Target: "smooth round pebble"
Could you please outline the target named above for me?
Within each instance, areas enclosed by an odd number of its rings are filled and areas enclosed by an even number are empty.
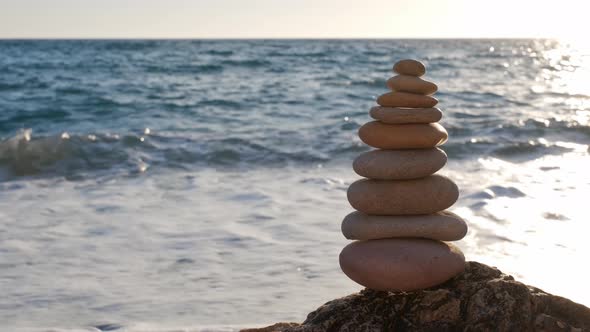
[[[397,216],[383,216],[369,215],[356,211],[345,217],[342,223],[341,228],[343,234],[347,239],[360,240],[371,240],[376,239],[408,237],[419,238],[425,238],[444,241],[456,241],[461,239],[466,235],[468,227],[464,220],[458,216],[448,211],[443,211],[427,215]]]
[[[418,77],[406,75],[398,75],[391,78],[387,81],[387,85],[391,90],[395,91],[412,93],[424,95],[430,95],[435,93],[438,89],[437,85],[432,82],[424,80]]]
[[[437,99],[431,96],[410,93],[404,92],[399,92],[395,91],[393,92],[389,92],[382,95],[377,98],[377,102],[380,106],[389,107],[395,107],[418,108],[429,108],[433,107],[438,103]]]
[[[457,201],[459,194],[457,185],[447,177],[435,174],[424,178],[409,180],[384,180],[362,179],[355,182],[350,185],[347,192],[348,201],[354,209],[371,215],[409,215],[430,214],[445,210],[451,206]]]
[[[438,148],[432,148],[428,149],[390,150],[373,150],[362,154],[355,159],[353,163],[353,169],[359,175],[368,178],[386,180],[401,180],[421,178],[435,173],[443,167],[447,161],[447,156],[445,152]]]
[[[397,108],[377,106],[371,108],[369,115],[375,119],[387,124],[400,124],[423,123],[434,123],[440,121],[442,117],[442,113],[440,109],[436,108],[416,108],[412,109],[408,108]]]
[[[340,265],[343,272],[352,280],[370,289],[381,291],[411,291],[429,288],[441,284],[464,271],[465,265],[465,258],[462,252],[454,245],[434,240],[424,239],[381,239],[368,241],[356,241],[346,246],[340,254]]]
[[[432,148],[444,144],[448,138],[448,133],[439,123],[421,124],[385,124],[378,121],[373,121],[365,124],[359,128],[358,134],[360,139],[365,143],[373,147],[381,149],[411,149]]]
[[[424,64],[419,61],[411,59],[405,59],[401,60],[394,64],[393,71],[399,74],[408,75],[419,77],[426,73],[426,68]]]

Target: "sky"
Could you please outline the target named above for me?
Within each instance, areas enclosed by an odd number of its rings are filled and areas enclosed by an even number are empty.
[[[0,0],[0,38],[526,38],[530,37],[579,39],[586,38],[586,15],[590,7],[590,0],[358,0],[103,0]]]

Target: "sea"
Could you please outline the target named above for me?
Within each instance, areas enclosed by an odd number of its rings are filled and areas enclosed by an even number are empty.
[[[339,270],[338,253],[348,242],[339,231],[343,216],[353,211],[346,198],[347,187],[360,177],[352,171],[352,159],[370,149],[358,139],[357,129],[370,120],[368,112],[385,88],[394,62],[406,58],[420,59],[427,65],[426,79],[437,83],[443,124],[451,139],[443,147],[450,160],[441,172],[454,180],[460,188],[460,200],[450,209],[465,219],[470,227],[466,238],[457,243],[468,259],[494,266],[524,282],[590,307],[589,273],[590,121],[590,48],[586,45],[556,40],[447,40],[2,40],[0,49],[0,331],[231,331],[283,321],[303,322],[306,314],[328,301],[362,289]]]

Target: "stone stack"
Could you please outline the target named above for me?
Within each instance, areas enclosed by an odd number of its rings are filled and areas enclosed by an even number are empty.
[[[359,129],[359,137],[363,142],[376,149],[363,154],[356,158],[353,164],[354,171],[365,178],[354,182],[348,189],[348,201],[357,211],[346,216],[342,224],[342,231],[347,239],[357,240],[344,248],[340,255],[340,264],[344,273],[353,280],[368,288],[385,291],[409,291],[427,288],[443,283],[464,270],[465,260],[463,253],[455,246],[442,241],[455,241],[464,237],[467,231],[467,225],[459,216],[445,210],[455,203],[459,195],[457,185],[448,178],[435,173],[446,164],[447,154],[437,147],[447,142],[448,134],[438,122],[442,116],[442,112],[434,107],[439,101],[431,96],[438,90],[437,84],[419,78],[427,72],[423,63],[413,60],[401,60],[394,65],[393,70],[398,74],[387,81],[387,86],[393,91],[381,95],[377,100],[378,106],[372,108],[369,115],[377,121],[367,123]]]

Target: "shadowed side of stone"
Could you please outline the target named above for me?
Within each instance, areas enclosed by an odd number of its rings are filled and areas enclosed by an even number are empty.
[[[430,289],[405,293],[379,292],[366,289],[359,293],[331,301],[311,312],[302,324],[282,323],[261,329],[243,330],[251,332],[328,332],[347,331],[353,332],[386,331],[529,331],[590,331],[590,309],[567,299],[546,293],[541,290],[516,281],[511,277],[494,268],[475,262],[467,262],[465,272],[441,285]]]

